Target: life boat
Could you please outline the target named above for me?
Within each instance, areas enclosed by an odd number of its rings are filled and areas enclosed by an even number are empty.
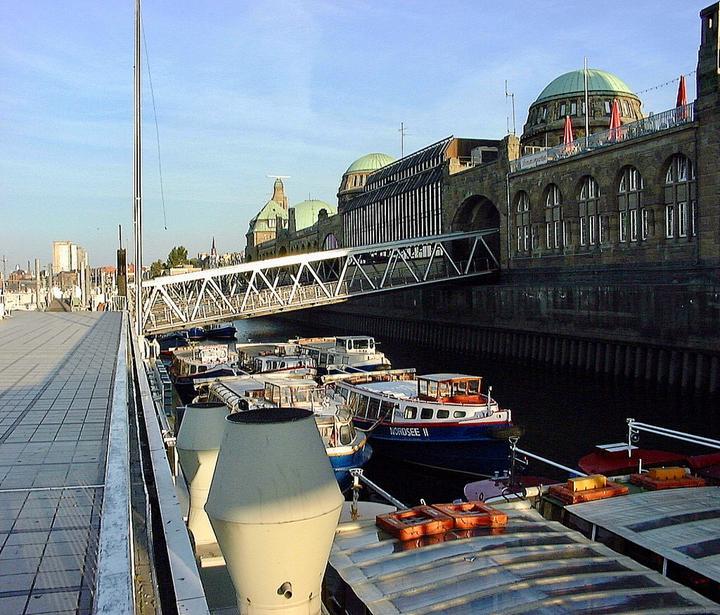
[[[632,474],[629,480],[634,484],[650,490],[658,490],[680,488],[698,487],[705,486],[706,482],[704,479],[691,475],[682,467],[669,467],[667,468],[654,468],[643,474]]]

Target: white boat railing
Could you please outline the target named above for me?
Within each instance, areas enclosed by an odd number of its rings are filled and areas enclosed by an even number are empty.
[[[715,439],[670,429],[637,421],[632,418],[626,419],[628,426],[628,436],[627,440],[628,446],[628,456],[630,457],[633,444],[638,442],[639,438],[639,432],[653,433],[654,434],[694,444],[720,450],[720,441]]]
[[[511,451],[511,457],[515,458],[517,453],[521,454],[546,464],[551,466],[568,472],[577,476],[585,477],[587,474],[564,465],[558,463],[538,455],[517,447],[517,438],[514,437],[509,438]]]

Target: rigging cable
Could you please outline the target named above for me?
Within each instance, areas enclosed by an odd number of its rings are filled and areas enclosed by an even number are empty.
[[[164,188],[161,159],[160,142],[159,131],[154,92],[149,61],[149,56],[145,34],[144,20],[142,23],[142,35],[145,52],[145,57],[148,74],[148,78],[150,89],[155,124],[158,161],[161,197],[163,216],[164,229],[168,230],[167,225],[166,208],[165,203]]]

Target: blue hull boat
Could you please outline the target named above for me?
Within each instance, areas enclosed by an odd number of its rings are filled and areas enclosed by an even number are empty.
[[[226,323],[224,324],[211,326],[205,328],[205,337],[208,339],[223,339],[232,340],[236,339],[237,328],[231,323]]]
[[[326,448],[337,481],[340,487],[343,491],[350,486],[352,482],[351,469],[360,468],[364,467],[369,460],[372,454],[371,444],[365,443],[362,447],[349,454],[335,454],[331,448]]]

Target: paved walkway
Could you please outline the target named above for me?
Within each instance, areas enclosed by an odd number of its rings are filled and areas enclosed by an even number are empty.
[[[0,613],[91,613],[93,596],[112,390],[121,321],[121,313],[16,313],[10,319],[0,322]]]

